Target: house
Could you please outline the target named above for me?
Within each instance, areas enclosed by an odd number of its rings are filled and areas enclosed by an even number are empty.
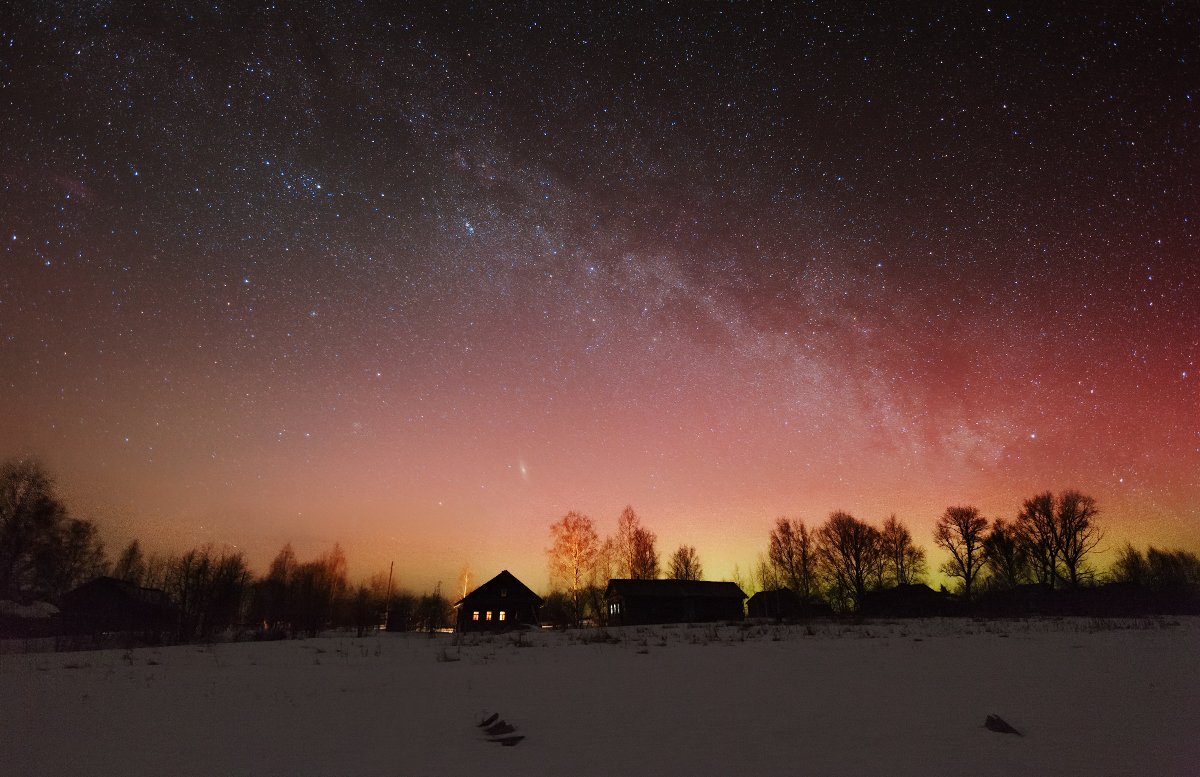
[[[866,592],[859,603],[858,614],[866,616],[889,617],[931,617],[955,615],[959,610],[959,602],[952,594],[934,590],[925,584],[902,584],[889,588]]]
[[[454,605],[457,610],[457,631],[502,631],[521,627],[538,625],[538,611],[544,600],[505,569],[495,577],[479,586]]]
[[[666,623],[706,622],[742,619],[745,594],[737,584],[728,582],[665,580],[610,579],[605,594],[609,625],[632,625]]]
[[[751,596],[747,603],[747,613],[749,617],[779,620],[792,620],[811,617],[833,615],[832,608],[824,602],[812,600],[806,601],[790,589],[785,587],[771,590],[761,591]]]
[[[159,633],[171,630],[177,623],[178,613],[169,601],[166,592],[159,589],[141,587],[135,583],[111,577],[99,577],[63,595],[61,605],[64,628],[68,633],[85,634],[98,634],[104,632],[128,632]]]

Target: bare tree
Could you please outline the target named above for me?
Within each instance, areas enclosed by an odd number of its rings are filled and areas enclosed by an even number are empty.
[[[1059,551],[1065,582],[1074,589],[1085,579],[1090,576],[1086,564],[1086,556],[1096,548],[1102,539],[1104,533],[1095,525],[1095,519],[1099,511],[1094,498],[1073,490],[1061,492],[1057,501],[1056,524]]]
[[[562,585],[570,596],[573,623],[578,624],[582,618],[585,589],[593,578],[600,543],[591,519],[585,515],[572,511],[551,526],[552,545],[547,551],[552,585]]]
[[[701,563],[696,550],[693,546],[681,545],[671,557],[669,578],[680,580],[701,580],[703,575]]]
[[[975,507],[948,507],[935,526],[934,539],[936,544],[949,552],[951,557],[942,567],[942,571],[949,576],[961,579],[965,599],[970,601],[974,582],[983,565],[983,538],[988,524]]]
[[[783,587],[785,583],[768,557],[759,552],[755,565],[752,568],[752,583],[754,591],[770,591]],[[743,586],[744,591],[748,592],[752,590]]]
[[[473,577],[471,569],[469,564],[464,564],[459,572],[458,579],[458,598],[461,599],[467,596],[473,589],[472,585]]]
[[[0,464],[0,598],[34,597],[54,599],[79,584],[103,572],[106,568],[103,546],[95,526],[89,521],[72,517],[55,494],[52,478],[36,461],[16,460]]]
[[[112,573],[113,577],[133,583],[140,586],[146,575],[146,563],[138,540],[134,539],[123,549],[113,567]]]
[[[880,585],[904,585],[918,582],[924,577],[926,564],[925,551],[914,544],[911,533],[893,514],[885,520],[880,535],[881,561],[880,566]]]
[[[46,585],[44,592],[49,598],[55,599],[74,588],[107,572],[108,568],[103,545],[99,538],[96,526],[88,520],[69,518],[59,528],[56,539],[37,560],[37,565],[40,569],[39,576]]]
[[[1148,584],[1150,579],[1149,567],[1145,557],[1140,551],[1127,542],[1125,546],[1119,550],[1110,572],[1112,579],[1117,582],[1130,583],[1144,586]]]
[[[817,598],[819,591],[816,541],[813,533],[809,531],[802,520],[779,517],[770,534],[768,549],[768,558],[776,579],[795,593],[805,602]]]
[[[983,552],[985,564],[990,571],[990,585],[997,588],[1011,589],[1025,582],[1028,574],[1028,559],[1026,547],[1023,543],[1016,527],[1007,523],[1002,519],[996,518],[983,541]]]
[[[1168,550],[1149,547],[1145,555],[1128,543],[1119,552],[1111,572],[1114,581],[1138,584],[1159,592],[1186,591],[1200,585],[1200,558],[1195,553],[1183,550]]]
[[[1101,543],[1103,533],[1094,521],[1099,512],[1095,499],[1074,490],[1065,490],[1057,496],[1048,491],[1026,499],[1016,521],[1016,526],[1021,542],[1030,560],[1032,571],[1036,582],[1053,588],[1059,580],[1073,588],[1090,577],[1085,558]]]
[[[829,581],[831,597],[837,605],[845,609],[857,609],[871,582],[877,578],[877,567],[880,562],[880,547],[878,530],[843,511],[835,511],[817,531],[818,543],[818,556],[822,567]]]
[[[1029,569],[1036,583],[1053,588],[1059,576],[1058,566],[1059,540],[1055,517],[1055,501],[1052,493],[1048,491],[1025,500],[1015,523],[1016,531],[1029,562]]]
[[[613,544],[615,549],[617,572],[619,576],[634,579],[656,579],[660,572],[660,564],[656,547],[656,535],[641,525],[640,520],[631,506],[626,506],[619,517],[617,530]]]
[[[211,543],[170,558],[166,563],[165,582],[166,592],[179,613],[179,637],[184,640],[210,637],[222,629],[241,622],[242,608],[251,577],[241,552],[216,552]]]

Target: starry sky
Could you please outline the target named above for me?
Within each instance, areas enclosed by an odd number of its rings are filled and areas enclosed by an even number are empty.
[[[505,567],[545,591],[549,524],[571,509],[590,514],[604,534],[631,503],[667,553],[693,543],[711,579],[750,569],[780,514],[819,523],[835,508],[876,524],[894,512],[932,553],[932,524],[948,504],[975,504],[989,517],[1013,517],[1027,495],[1075,487],[1098,498],[1110,548],[1128,541],[1200,548],[1200,5],[1184,3],[971,4],[794,3],[783,10],[754,3],[598,4],[595,10],[473,3],[323,3],[306,10],[232,3],[22,3],[0,23],[0,457],[39,456],[74,510],[97,520],[111,548],[138,536],[149,550],[182,550],[202,542],[241,549],[259,570],[289,540],[303,559],[342,542],[354,577],[384,571],[393,559],[402,584],[418,589],[451,583],[464,563],[483,579]]]

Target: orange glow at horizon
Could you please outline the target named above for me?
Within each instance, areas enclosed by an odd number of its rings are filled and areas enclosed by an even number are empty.
[[[828,9],[819,20],[781,11],[697,8],[687,23],[659,8],[629,14],[577,9],[498,13],[485,24],[451,9],[402,3],[364,19],[317,7],[298,20],[282,8],[235,18],[212,8],[183,21],[134,19],[118,8],[24,17],[6,45],[0,146],[0,457],[40,457],[74,511],[96,520],[111,555],[135,537],[151,552],[180,552],[205,542],[241,550],[259,572],[288,541],[303,560],[341,543],[355,579],[395,569],[398,588],[453,591],[464,566],[480,581],[506,568],[536,590],[546,590],[549,525],[572,509],[590,516],[603,536],[631,504],[666,558],[682,543],[696,546],[707,578],[749,577],[779,515],[819,525],[836,509],[876,525],[895,513],[929,554],[930,580],[939,580],[931,526],[948,505],[975,505],[989,518],[1013,518],[1027,496],[1074,487],[1098,499],[1108,551],[1128,541],[1200,550],[1200,186],[1192,31],[1185,13],[1147,16],[1134,8],[1027,9],[1005,21],[967,5],[943,12]]]

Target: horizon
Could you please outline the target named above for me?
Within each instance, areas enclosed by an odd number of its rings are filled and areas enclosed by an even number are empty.
[[[241,550],[257,572],[288,542],[303,560],[342,544],[354,580],[389,570],[415,590],[450,589],[465,564],[480,582],[505,569],[544,592],[550,524],[572,509],[590,516],[603,536],[631,504],[666,558],[680,543],[696,546],[708,580],[751,575],[776,517],[797,517],[816,527],[837,509],[875,526],[894,513],[929,555],[929,581],[941,581],[932,525],[949,505],[976,505],[988,519],[1014,517],[1026,497],[1075,488],[1099,501],[1103,568],[1123,543],[1200,551],[1200,203],[1193,18],[1171,9],[1151,18],[1135,9],[811,9],[588,10],[380,9],[132,11],[47,7],[24,15],[1,41],[10,64],[0,76],[0,408],[0,460],[31,456],[44,463],[73,512],[96,522],[111,556],[133,538],[148,552],[180,552],[207,543]]]

